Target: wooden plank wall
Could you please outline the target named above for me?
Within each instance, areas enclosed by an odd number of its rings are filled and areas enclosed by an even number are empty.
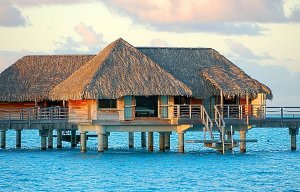
[[[9,114],[6,109],[12,110],[11,111],[11,115],[10,113],[11,118],[16,119],[20,119],[21,117],[20,113],[20,109],[29,108],[34,107],[35,106],[35,102],[0,102],[0,119],[7,119],[9,118]]]
[[[96,100],[69,100],[69,121],[74,122],[86,122],[92,120],[96,120],[97,118],[97,104]]]

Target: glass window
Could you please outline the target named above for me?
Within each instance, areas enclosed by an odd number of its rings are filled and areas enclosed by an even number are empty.
[[[99,99],[98,102],[98,107],[101,108],[117,108],[117,99]]]

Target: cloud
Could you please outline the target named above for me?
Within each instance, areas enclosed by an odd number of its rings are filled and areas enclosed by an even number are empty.
[[[20,10],[13,6],[11,2],[7,0],[2,0],[0,3],[0,26],[10,27],[23,26],[26,24],[26,20],[25,19],[22,15],[20,11]]]
[[[92,27],[87,25],[83,23],[80,23],[74,27],[75,32],[79,35],[81,39],[80,41],[76,41],[73,37],[68,37],[64,38],[62,42],[56,42],[54,43],[58,45],[58,48],[54,50],[54,53],[67,54],[74,54],[79,53],[83,54],[86,53],[90,53],[94,54],[99,52],[107,43],[103,40],[103,34],[95,32],[95,31]]]
[[[273,59],[269,54],[265,52],[261,54],[256,54],[250,49],[246,47],[240,43],[236,41],[229,39],[228,38],[225,42],[229,48],[231,53],[235,56],[239,58],[250,60],[258,60],[269,59]]]
[[[93,1],[94,0],[13,0],[18,6],[27,7],[34,6],[51,5],[69,5],[81,3],[85,3]]]
[[[80,25],[75,26],[75,31],[80,35],[82,39],[82,43],[86,46],[91,49],[91,48],[98,47],[102,47],[105,43],[103,40],[103,35],[99,33],[96,33],[91,26],[87,26],[86,24],[82,23],[78,24]]]
[[[230,34],[239,34],[260,35],[265,30],[257,24],[270,23],[279,23],[291,21],[285,14],[283,7],[284,3],[283,0],[253,0],[249,1],[239,0],[188,0],[157,0],[147,1],[133,0],[129,1],[117,0],[104,0],[105,4],[110,7],[113,11],[130,16],[134,21],[145,24],[148,24],[156,30],[180,32],[189,31],[195,31],[210,32]]]
[[[156,38],[154,39],[153,39],[149,42],[149,46],[154,47],[169,47],[168,43],[166,41]]]

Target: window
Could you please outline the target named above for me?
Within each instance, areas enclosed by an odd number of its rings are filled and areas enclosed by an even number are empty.
[[[117,108],[117,99],[99,99],[98,102],[98,107],[101,108]]]
[[[190,97],[184,96],[175,96],[174,99],[174,104],[181,105],[186,104],[190,104]]]

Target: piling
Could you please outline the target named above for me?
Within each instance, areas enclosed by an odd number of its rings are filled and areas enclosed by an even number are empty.
[[[16,130],[16,148],[21,148],[21,130]]]
[[[106,135],[102,133],[98,133],[98,153],[100,153],[104,152],[104,135]]]
[[[153,151],[153,132],[148,132],[148,151]]]
[[[291,137],[291,150],[296,150],[297,146],[296,145],[296,134],[297,136],[299,132],[299,128],[289,128],[289,134]]]
[[[165,133],[164,132],[160,132],[159,135],[159,150],[161,151],[165,151]]]
[[[144,148],[146,147],[146,133],[145,132],[141,132],[141,147]]]
[[[166,132],[165,135],[165,149],[168,150],[170,149],[170,138],[171,132]]]
[[[240,146],[240,153],[246,153],[246,142],[244,142],[246,139],[246,132],[248,131],[242,130],[244,131],[240,131],[240,141],[241,139]]]
[[[178,152],[180,153],[184,153],[184,134],[185,133],[181,132],[176,133],[178,134]]]
[[[57,130],[57,148],[62,148],[62,131],[61,130]]]
[[[134,148],[134,132],[129,132],[128,137],[128,144],[129,148]]]
[[[4,149],[6,148],[6,130],[1,130],[1,148]]]
[[[107,133],[105,134],[104,135],[104,141],[103,142],[104,150],[108,150],[108,135],[110,134]]]
[[[53,130],[49,130],[48,135],[48,149],[53,149]]]
[[[41,150],[46,150],[46,148],[47,140],[46,142],[47,137],[43,135],[41,137]]]
[[[86,152],[86,132],[81,132],[80,135],[80,151],[82,152]]]
[[[71,133],[71,147],[76,147],[77,146],[76,135],[76,130],[72,130]]]

